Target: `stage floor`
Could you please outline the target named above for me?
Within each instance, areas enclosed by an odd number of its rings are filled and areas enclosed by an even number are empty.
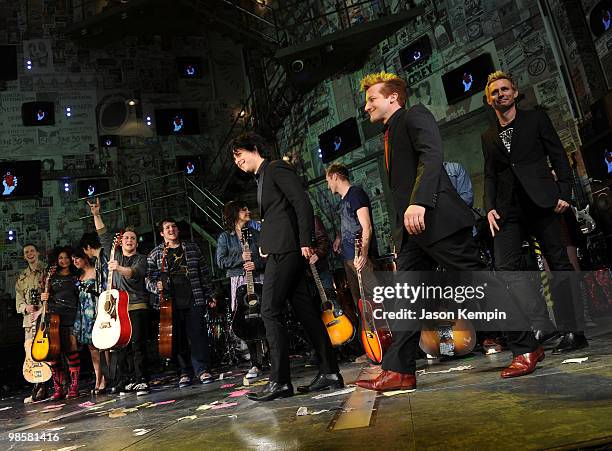
[[[414,392],[387,397],[379,394],[371,406],[360,405],[368,411],[347,409],[345,403],[359,395],[360,387],[355,392],[316,399],[309,394],[262,404],[250,401],[244,396],[229,397],[233,392],[242,389],[243,376],[237,371],[211,384],[178,389],[175,377],[158,378],[151,394],[144,396],[84,396],[72,401],[48,402],[23,405],[23,396],[1,399],[0,404],[0,448],[7,450],[104,450],[325,449],[425,450],[430,449],[610,449],[612,442],[612,333],[590,332],[590,348],[562,356],[553,356],[549,353],[533,375],[508,380],[501,380],[498,373],[510,360],[509,352],[488,356],[479,354],[444,362],[419,360],[419,369],[426,372],[418,377],[418,389]],[[349,385],[360,375],[377,374],[377,369],[367,364],[352,363],[341,366],[345,381]],[[334,429],[340,418],[347,415],[357,417],[372,410],[368,427],[340,430]],[[315,374],[315,368],[305,368],[298,359],[293,361],[294,386],[309,381]],[[304,406],[310,413],[327,410],[315,415],[295,416],[298,408]],[[567,358],[589,357],[583,363],[560,364]]]

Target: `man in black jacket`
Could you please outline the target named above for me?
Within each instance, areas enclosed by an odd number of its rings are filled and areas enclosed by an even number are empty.
[[[269,381],[260,393],[252,393],[248,395],[251,400],[266,401],[293,395],[293,387],[290,380],[290,369],[287,332],[284,315],[285,303],[288,298],[300,322],[306,331],[316,352],[320,367],[319,373],[309,385],[298,387],[298,391],[305,392],[344,387],[332,346],[321,317],[319,305],[311,295],[307,285],[305,259],[310,259],[313,254],[311,246],[313,235],[313,209],[299,178],[291,165],[281,160],[268,161],[261,155],[265,152],[266,144],[262,137],[252,133],[247,133],[236,138],[230,145],[235,164],[243,171],[255,175],[258,187],[257,196],[262,222],[260,238],[261,255],[268,254],[265,272],[261,313],[263,318],[270,350],[271,372]]]
[[[405,110],[406,82],[395,75],[382,72],[366,76],[361,82],[362,90],[366,91],[366,111],[370,116],[370,122],[383,122],[385,126],[385,164],[392,193],[394,215],[391,219],[394,240],[398,249],[397,264],[398,271],[432,271],[439,265],[451,271],[485,271],[486,267],[480,258],[478,248],[472,237],[473,216],[470,210],[454,188],[443,166],[443,152],[440,134],[433,115],[421,104]],[[358,386],[379,391],[416,388],[416,359],[420,330],[403,330],[397,324],[393,331],[393,342],[384,355],[381,374],[376,379],[356,381]],[[531,332],[516,332],[509,343],[515,357],[510,366],[502,371],[501,377],[515,377],[533,372],[538,361],[545,357]],[[524,324],[524,316],[508,301],[504,306],[510,317],[517,319],[516,325]],[[495,291],[492,301],[499,302],[507,293],[492,279],[489,287]],[[510,330],[521,331],[520,327],[506,327]]]
[[[482,134],[482,145],[485,161],[485,202],[491,232],[494,237],[495,266],[500,271],[511,271],[509,282],[518,300],[524,303],[523,308],[536,320],[543,318],[542,323],[549,323],[544,304],[538,301],[537,289],[524,274],[519,273],[521,262],[521,244],[527,232],[536,236],[542,246],[543,253],[552,271],[556,271],[552,291],[557,327],[564,335],[553,351],[553,355],[587,347],[588,343],[583,333],[578,331],[582,322],[582,306],[573,307],[577,285],[570,280],[574,269],[569,260],[562,238],[560,216],[568,207],[571,199],[570,168],[566,154],[550,120],[544,111],[517,110],[515,101],[519,93],[511,77],[501,71],[496,71],[489,76],[486,89],[487,101],[495,111],[497,123]],[[548,165],[547,158],[558,176],[555,182]],[[542,333],[543,338],[552,333],[548,330]]]

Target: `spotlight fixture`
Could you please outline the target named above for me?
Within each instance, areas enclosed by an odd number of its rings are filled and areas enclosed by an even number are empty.
[[[135,106],[137,104],[137,100],[135,99],[131,99],[127,102],[129,106]]]
[[[318,151],[318,155],[321,160],[323,158],[322,151],[319,147]]]
[[[31,60],[27,60],[26,63],[26,69],[28,70],[32,70],[32,62]]]
[[[70,192],[70,183],[68,182],[64,182],[63,185],[63,189],[65,193]]]
[[[10,229],[7,231],[6,240],[9,244],[10,243],[14,242],[16,239],[16,231],[14,230]]]
[[[294,73],[298,73],[302,71],[304,68],[304,61],[297,59],[298,60],[294,60],[291,64],[291,69]]]
[[[150,127],[152,124],[152,120],[151,116],[146,116],[146,125]]]
[[[72,115],[72,111],[71,107],[66,107],[65,109],[65,113],[66,117],[71,117]]]

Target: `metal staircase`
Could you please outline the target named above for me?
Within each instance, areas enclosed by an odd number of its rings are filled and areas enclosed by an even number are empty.
[[[181,171],[153,178],[134,184],[102,193],[97,196],[100,200],[105,223],[110,227],[115,229],[133,225],[145,242],[141,249],[142,253],[147,252],[158,244],[161,239],[157,227],[158,221],[171,216],[179,223],[184,222],[189,228],[189,237],[182,236],[198,243],[209,264],[212,273],[216,276],[215,253],[217,236],[224,229],[222,216],[223,202],[205,187],[201,186]],[[92,222],[92,216],[88,214],[74,220]],[[82,207],[89,198],[79,198],[76,202]]]

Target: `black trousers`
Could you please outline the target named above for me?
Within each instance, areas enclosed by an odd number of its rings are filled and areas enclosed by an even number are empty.
[[[129,314],[132,327],[132,334],[130,342],[125,348],[111,353],[111,359],[116,359],[115,363],[117,373],[116,380],[130,380],[136,382],[148,382],[149,378],[147,363],[147,344],[149,325],[149,311],[144,309],[129,311]]]
[[[480,257],[478,248],[472,236],[472,228],[468,227],[428,246],[421,246],[412,240],[405,229],[401,248],[397,258],[397,271],[433,271],[439,265],[450,271],[474,271],[486,278],[488,297],[486,306],[490,309],[497,305],[507,312],[509,317],[517,319],[517,324],[523,324],[527,322],[524,316],[511,299],[503,284],[497,279],[491,276],[487,278],[488,271],[486,266]],[[393,322],[391,326],[393,337],[392,343],[383,357],[382,369],[409,374],[414,374],[416,369],[416,361],[420,336],[420,330],[404,330],[394,327]],[[514,355],[532,352],[539,347],[531,331],[509,332],[509,346]],[[510,325],[506,328],[518,330]]]
[[[287,300],[290,302],[297,317],[305,331],[316,352],[321,372],[326,373],[335,373],[339,371],[333,348],[321,318],[320,303],[315,300],[308,288],[305,261],[299,251],[282,254],[270,254],[267,261],[265,270],[261,313],[264,322],[269,349],[271,368],[270,381],[285,383],[290,382],[290,367],[286,323],[284,314]]]
[[[550,269],[554,271],[551,283],[551,293],[557,329],[562,332],[582,330],[583,318],[583,310],[578,292],[579,288],[578,276],[569,260],[566,247],[563,243],[560,216],[552,211],[537,207],[524,195],[516,195],[513,209],[505,215],[500,214],[501,218],[500,230],[495,234],[494,241],[495,265],[497,270],[504,273],[513,294],[523,310],[532,318],[533,328],[547,331],[555,329],[548,316],[545,303],[539,293],[539,279],[532,274],[521,272],[522,243],[530,234],[537,238]]]
[[[208,336],[205,324],[205,316],[204,306],[191,306],[190,308],[182,309],[175,309],[173,312],[173,337],[175,341],[175,350],[181,373],[181,376],[190,376],[194,374],[199,377],[203,373],[209,371],[210,367]]]

